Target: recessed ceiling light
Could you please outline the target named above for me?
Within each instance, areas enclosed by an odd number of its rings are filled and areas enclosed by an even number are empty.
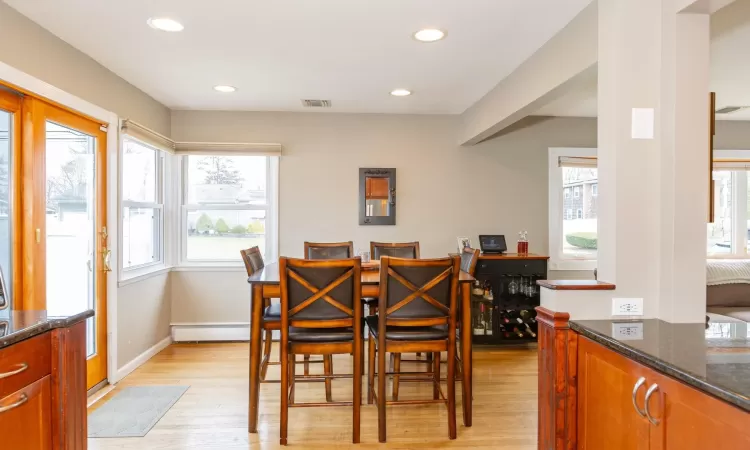
[[[153,28],[159,30],[171,32],[178,32],[183,30],[184,26],[180,23],[172,19],[160,17],[152,17],[147,20],[148,25]]]
[[[410,91],[406,89],[395,89],[390,92],[391,95],[400,97],[407,96],[411,95],[411,91]]]
[[[437,29],[423,29],[414,33],[414,38],[419,41],[424,42],[434,42],[443,39],[445,36],[445,32],[441,30]]]
[[[218,86],[214,86],[214,90],[219,91],[217,92],[228,93],[235,92],[236,88],[232,86],[226,85],[216,85]]]

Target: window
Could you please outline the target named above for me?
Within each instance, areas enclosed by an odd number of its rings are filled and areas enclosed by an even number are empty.
[[[592,270],[596,267],[597,251],[597,228],[598,174],[595,149],[572,149],[554,148],[550,150],[549,165],[549,200],[550,204],[549,220],[550,270]],[[573,195],[565,195],[571,191]]]
[[[750,151],[740,150],[715,150],[714,155],[714,170],[713,174],[714,198],[714,222],[707,224],[707,253],[711,258],[732,257],[746,258],[748,254],[747,250],[750,245],[750,224],[748,220],[750,216]]]
[[[163,155],[161,151],[127,135],[123,140],[122,173],[122,271],[130,270],[162,262],[163,210]]]
[[[275,157],[263,156],[193,155],[183,156],[183,223],[182,260],[186,262],[226,262],[241,261],[239,250],[258,245],[266,258],[270,257],[267,251],[275,238],[274,226],[270,226],[273,219],[274,198],[272,184],[278,165]]]

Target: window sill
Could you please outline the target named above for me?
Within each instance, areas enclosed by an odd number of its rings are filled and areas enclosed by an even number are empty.
[[[123,272],[120,280],[118,283],[118,287],[122,287],[148,279],[168,272],[172,269],[162,264],[142,268]]]
[[[582,271],[592,271],[597,268],[597,260],[553,260],[555,259],[549,261],[549,270],[557,270],[562,271],[566,270],[575,271],[579,270]]]
[[[172,271],[181,272],[246,272],[246,268],[240,263],[236,264],[227,263],[220,265],[216,264],[212,265],[206,264],[184,265],[172,267]]]

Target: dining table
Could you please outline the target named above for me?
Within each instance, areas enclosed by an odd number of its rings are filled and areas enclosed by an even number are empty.
[[[278,262],[273,262],[254,272],[247,280],[251,287],[250,355],[249,396],[249,432],[257,433],[259,409],[261,346],[261,337],[264,306],[268,300],[281,297],[279,266]],[[472,357],[471,314],[471,287],[476,278],[462,270],[459,276],[460,292],[460,323],[459,332],[461,351],[462,397],[463,422],[466,427],[472,426]],[[380,294],[380,269],[379,261],[374,260],[362,263],[361,278],[361,298],[378,298]]]

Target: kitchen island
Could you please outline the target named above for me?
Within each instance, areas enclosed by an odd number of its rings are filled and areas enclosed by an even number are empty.
[[[49,316],[46,311],[0,311],[0,437],[0,448],[31,450],[83,450],[87,445],[86,396],[86,320],[94,315],[94,310],[87,310],[76,314],[61,316]]]
[[[725,450],[750,449],[750,340],[747,323],[715,317],[706,324],[674,324],[658,320],[569,320],[569,315],[539,307],[538,311],[539,331],[539,449],[675,449],[684,450],[714,448]]]

